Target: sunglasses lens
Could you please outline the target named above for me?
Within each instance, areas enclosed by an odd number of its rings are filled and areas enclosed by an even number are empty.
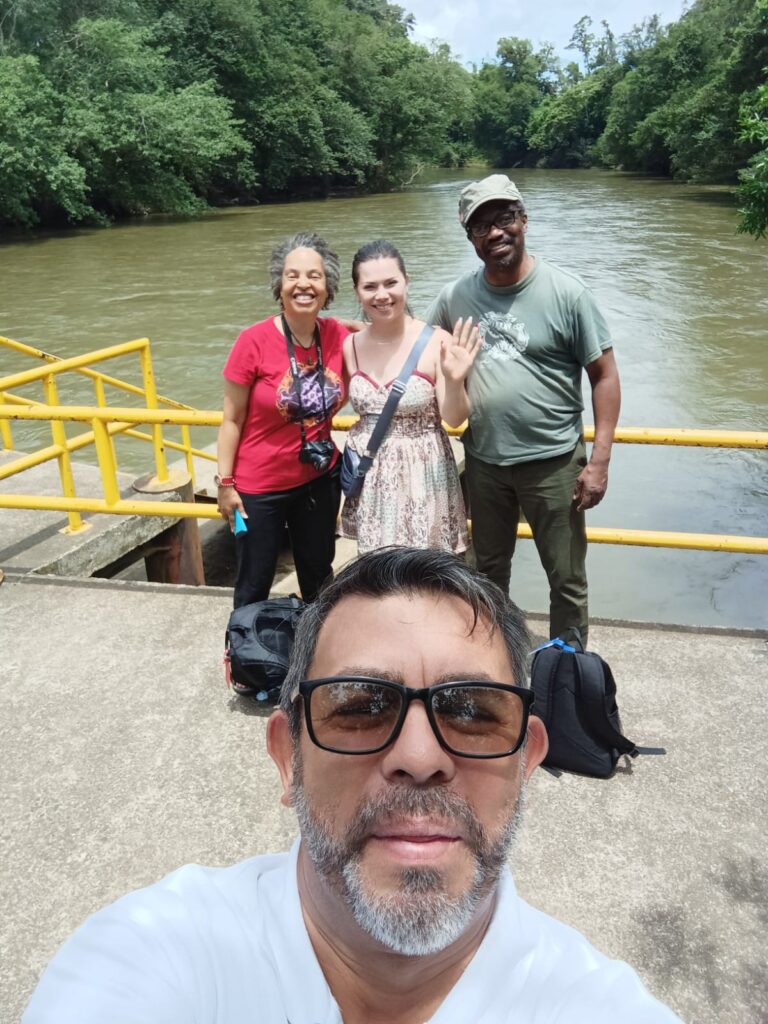
[[[432,709],[435,721],[442,737],[447,746],[457,753],[478,756],[498,755],[512,752],[519,743],[524,725],[525,711],[522,699],[516,693],[477,684],[463,685],[441,688],[432,695]]]
[[[335,750],[359,753],[374,750],[386,745],[395,729],[402,706],[402,698],[398,690],[376,682],[340,679],[322,685],[313,690],[309,704],[310,720],[316,739],[321,745]]]

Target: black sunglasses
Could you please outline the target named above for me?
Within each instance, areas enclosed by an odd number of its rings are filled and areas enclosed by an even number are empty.
[[[504,230],[514,225],[518,217],[522,219],[524,212],[518,208],[514,208],[499,213],[490,219],[482,221],[472,221],[467,228],[467,234],[471,239],[478,240],[487,236],[493,226],[501,230]]]
[[[396,741],[402,728],[410,703],[414,700],[422,701],[437,741],[444,750],[456,756],[485,759],[510,756],[518,750],[525,737],[533,696],[532,690],[508,684],[478,680],[453,681],[416,689],[392,681],[363,676],[345,675],[302,681],[297,690],[303,699],[308,734],[314,744],[329,752],[354,755],[377,753]]]

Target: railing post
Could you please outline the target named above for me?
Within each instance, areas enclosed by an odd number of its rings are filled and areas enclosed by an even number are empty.
[[[104,409],[107,407],[106,397],[104,385],[104,381],[100,375],[93,378],[95,395],[98,407]],[[112,459],[116,467],[117,463],[116,450],[112,434],[108,432],[108,436],[112,454]]]
[[[154,410],[158,409],[157,395],[149,345],[149,341],[139,350],[142,371],[146,408]],[[162,483],[169,479],[161,424],[152,424],[152,431],[156,473],[157,480]]]
[[[4,448],[9,451],[13,450],[13,443],[10,423],[7,419],[3,418],[0,421],[0,436],[2,437]],[[0,404],[5,404],[5,394],[0,392]]]
[[[120,493],[117,478],[117,472],[111,440],[106,423],[95,417],[92,421],[95,445],[102,479],[102,484],[105,500],[110,506],[118,503],[120,499]]]
[[[66,431],[62,420],[52,419],[51,426],[53,443],[61,450],[57,458],[63,495],[67,498],[76,498],[76,491],[68,448]],[[55,379],[55,374],[51,373],[44,378],[44,386],[46,402],[49,406],[59,406],[58,392]],[[69,525],[60,532],[67,533],[80,532],[90,528],[91,524],[84,522],[79,512],[72,511],[68,513]]]
[[[187,471],[189,472],[193,487],[195,483],[194,464],[191,448],[191,437],[189,425],[183,424],[181,427],[182,444],[184,448]]]

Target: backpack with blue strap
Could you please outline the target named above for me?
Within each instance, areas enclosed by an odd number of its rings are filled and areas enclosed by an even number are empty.
[[[612,775],[620,756],[627,755],[634,758],[642,751],[623,734],[616,698],[616,684],[610,667],[598,654],[585,651],[578,630],[570,629],[573,639],[568,642],[559,637],[548,641],[534,650],[531,666],[531,685],[534,692],[533,713],[545,723],[549,740],[549,749],[543,765],[547,767],[602,778]]]

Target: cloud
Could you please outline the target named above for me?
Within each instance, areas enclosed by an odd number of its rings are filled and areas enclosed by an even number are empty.
[[[601,32],[600,20],[607,20],[615,35],[619,36],[652,14],[658,13],[663,23],[677,20],[682,13],[684,0],[590,0],[583,9],[567,0],[557,0],[544,4],[525,4],[512,0],[468,0],[461,4],[453,2],[444,4],[439,0],[400,0],[400,4],[416,18],[416,25],[413,37],[417,42],[428,43],[434,39],[447,42],[463,62],[480,63],[495,57],[498,39],[509,35],[530,39],[536,48],[550,42],[562,58],[574,60],[574,52],[566,49],[576,23],[583,14],[589,15],[593,21],[593,31]]]

